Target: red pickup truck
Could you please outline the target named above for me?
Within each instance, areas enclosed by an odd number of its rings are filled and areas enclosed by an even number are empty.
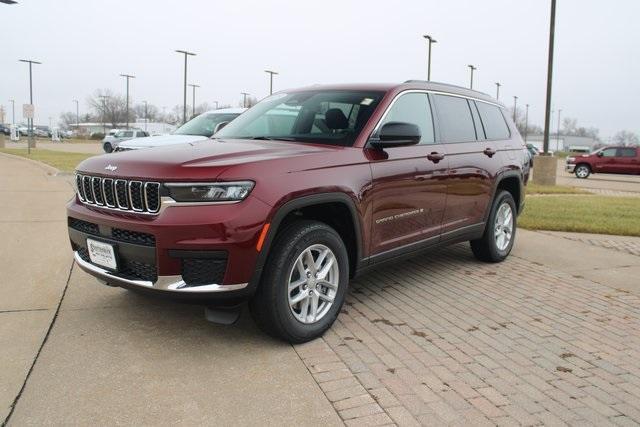
[[[612,146],[602,148],[590,154],[586,154],[574,157],[568,157],[566,161],[566,170],[571,173],[575,173],[577,178],[585,179],[592,173],[640,174],[640,149],[636,147]]]

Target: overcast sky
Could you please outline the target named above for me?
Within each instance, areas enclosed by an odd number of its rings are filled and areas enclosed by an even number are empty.
[[[468,86],[469,74],[467,63],[478,66],[473,87],[495,96],[495,81],[503,84],[500,97],[510,107],[516,94],[521,104],[529,103],[531,122],[543,123],[550,0],[368,0],[279,1],[255,0],[198,1],[194,0],[19,0],[19,5],[0,5],[0,104],[10,111],[9,98],[16,98],[16,121],[22,121],[21,104],[28,102],[28,69],[17,59],[30,58],[44,62],[34,68],[34,102],[36,106],[36,123],[48,124],[48,117],[75,110],[74,97],[80,100],[81,115],[87,109],[86,97],[100,87],[124,94],[125,83],[120,73],[136,74],[130,89],[133,104],[144,100],[169,110],[182,102],[183,61],[174,49],[188,49],[198,54],[190,59],[189,82],[201,84],[196,100],[237,105],[244,90],[260,99],[268,94],[268,78],[263,69],[279,70],[274,85],[276,90],[318,83],[353,82],[399,82],[413,78],[426,78],[427,47],[421,34],[430,33],[438,42],[433,49],[432,80]],[[599,127],[603,138],[625,128],[640,133],[639,99],[640,93],[640,26],[636,25],[640,10],[639,0],[558,0],[553,108],[562,108],[564,117],[577,117],[579,125]]]

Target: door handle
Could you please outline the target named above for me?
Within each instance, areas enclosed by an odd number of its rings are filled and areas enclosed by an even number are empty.
[[[437,152],[433,152],[427,155],[427,159],[433,162],[433,163],[437,163],[442,160],[444,159],[445,155]]]
[[[490,158],[497,153],[496,152],[496,151],[490,148],[487,148],[482,152]]]

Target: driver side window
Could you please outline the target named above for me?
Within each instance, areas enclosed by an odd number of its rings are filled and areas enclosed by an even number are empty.
[[[416,125],[421,129],[421,137],[420,144],[429,144],[434,143],[434,130],[430,104],[427,93],[407,93],[397,98],[380,124],[378,129],[382,128],[383,125],[390,122],[404,122]]]
[[[616,155],[617,149],[615,148],[610,148],[602,151],[602,156],[605,157],[615,157]]]

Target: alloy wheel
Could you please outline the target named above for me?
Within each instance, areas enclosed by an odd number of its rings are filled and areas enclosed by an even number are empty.
[[[509,245],[511,241],[513,233],[513,211],[509,203],[504,202],[500,206],[496,214],[494,228],[494,234],[496,246],[500,251],[504,251]]]

